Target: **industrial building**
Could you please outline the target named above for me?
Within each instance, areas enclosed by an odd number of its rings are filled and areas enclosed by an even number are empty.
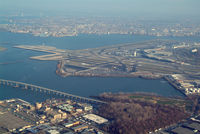
[[[108,120],[104,118],[94,114],[88,114],[82,117],[86,118],[84,119],[90,120],[98,124],[102,124],[108,122]]]

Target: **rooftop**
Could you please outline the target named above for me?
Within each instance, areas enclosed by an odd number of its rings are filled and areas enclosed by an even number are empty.
[[[186,128],[181,127],[179,127],[172,130],[172,132],[176,134],[193,134],[195,133],[191,130]]]
[[[108,120],[104,118],[94,114],[88,114],[82,117],[84,117],[84,118],[94,121],[95,123],[102,124],[106,122],[108,122]]]
[[[199,130],[200,132],[200,124],[198,123],[192,123],[188,125],[184,125],[187,127],[191,128],[192,129]]]

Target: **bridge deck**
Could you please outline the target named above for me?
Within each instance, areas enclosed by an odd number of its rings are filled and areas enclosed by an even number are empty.
[[[26,87],[27,86],[33,88],[39,89],[45,91],[51,92],[57,94],[58,94],[69,97],[76,99],[84,100],[90,102],[99,103],[103,103],[101,104],[107,103],[99,100],[98,100],[90,98],[83,97],[67,93],[60,91],[47,88],[31,84],[23,83],[25,82],[20,82],[9,80],[0,79],[0,82],[3,82],[10,83],[18,85],[22,85]]]

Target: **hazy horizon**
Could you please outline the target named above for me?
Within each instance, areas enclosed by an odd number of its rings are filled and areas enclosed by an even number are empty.
[[[105,16],[136,17],[159,18],[196,18],[200,16],[200,7],[199,9],[200,1],[198,0],[142,0],[87,0],[56,0],[58,1],[52,0],[28,0],[30,1],[24,0],[0,0],[0,15],[6,15],[10,14],[23,12],[25,14],[42,15],[40,14],[49,15],[62,15],[93,16]]]

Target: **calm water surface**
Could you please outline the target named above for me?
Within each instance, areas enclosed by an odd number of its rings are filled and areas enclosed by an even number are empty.
[[[136,42],[155,39],[159,37],[147,36],[119,35],[81,35],[74,37],[65,37],[61,38],[49,37],[35,37],[29,34],[19,34],[7,32],[0,32],[0,46],[3,46],[7,48],[7,51],[0,52],[0,78],[5,79],[19,81],[33,84],[62,91],[73,94],[88,97],[92,95],[97,95],[104,92],[150,92],[166,96],[183,96],[180,92],[176,90],[166,82],[162,80],[148,80],[137,78],[119,78],[81,77],[69,77],[63,78],[55,74],[57,61],[42,61],[32,60],[28,58],[31,56],[38,55],[42,55],[42,52],[38,52],[14,48],[12,47],[17,44],[20,45],[39,45],[44,44],[54,46],[58,48],[65,49],[76,49],[93,48],[103,46],[123,43]],[[56,97],[32,91],[15,88],[0,86],[0,99],[17,98],[21,98],[26,100],[30,102],[42,101],[48,98]],[[194,40],[189,38],[183,38],[167,37],[171,39],[186,40]],[[198,38],[193,38],[197,41],[200,41]],[[1,64],[6,63],[8,64]]]

